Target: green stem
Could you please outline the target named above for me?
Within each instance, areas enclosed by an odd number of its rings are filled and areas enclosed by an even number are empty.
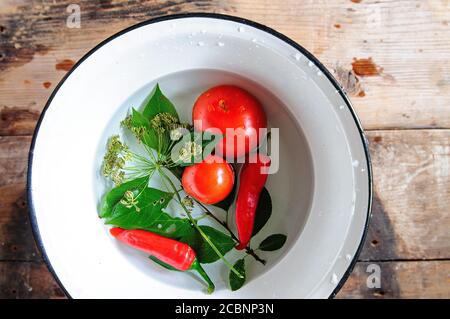
[[[210,239],[202,230],[197,224],[196,220],[192,217],[190,212],[185,206],[182,202],[181,198],[178,192],[176,192],[176,195],[179,203],[185,211],[191,223],[210,246],[213,250],[231,271],[232,271],[240,278],[244,278],[223,255],[214,244]],[[175,192],[177,189],[173,183],[167,175],[160,169],[158,169],[159,174],[160,173],[161,177],[166,179],[166,180],[170,185]]]
[[[191,269],[197,271],[202,278],[207,282],[208,286],[207,290],[208,294],[209,294],[213,293],[215,289],[215,285],[214,284],[209,277],[205,271],[201,266],[199,262],[195,259],[191,267]]]
[[[157,160],[154,155],[152,149],[145,144],[144,143],[142,144],[144,148],[151,158],[151,160],[154,162],[152,163],[157,163]]]
[[[266,265],[266,260],[260,258],[255,252],[255,251],[248,246],[248,247],[244,248],[246,249],[247,256],[248,255],[252,256],[255,260],[261,263],[262,265]]]
[[[131,154],[134,160],[148,165],[153,165],[154,163],[150,161],[146,158],[140,155],[133,152],[131,152]]]
[[[211,217],[215,220],[226,229],[232,238],[237,242],[239,242],[239,240],[229,227],[227,222],[222,221],[213,214],[205,205],[198,201],[194,199],[200,207],[201,206],[204,210],[206,215]],[[246,253],[251,256],[257,261],[264,265],[266,264],[266,260],[263,259],[258,256],[253,249],[251,249],[249,245],[245,249]]]
[[[175,140],[170,139],[170,142],[166,147],[163,154],[167,156],[168,156],[170,151],[171,151],[171,149],[177,141]],[[170,136],[170,133],[169,134]]]
[[[157,158],[158,162],[160,162],[162,155],[162,134],[160,133],[158,133],[158,147]]]
[[[209,216],[207,215],[209,214],[204,213],[206,214],[202,215],[201,216],[196,218],[196,220],[197,222]]]

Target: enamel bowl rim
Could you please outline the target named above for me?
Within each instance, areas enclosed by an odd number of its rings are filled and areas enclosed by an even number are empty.
[[[295,41],[284,35],[262,24],[246,19],[234,16],[214,13],[203,13],[196,12],[192,13],[187,13],[167,15],[143,21],[124,29],[102,41],[82,57],[62,79],[54,89],[45,106],[39,118],[35,128],[29,152],[28,160],[27,183],[28,210],[33,233],[36,243],[45,263],[55,279],[68,298],[72,298],[59,279],[46,253],[37,223],[35,209],[33,203],[33,193],[31,189],[31,180],[33,164],[33,155],[37,136],[43,119],[55,96],[63,84],[76,68],[101,47],[118,37],[128,32],[143,26],[163,21],[190,18],[210,18],[222,20],[226,20],[241,23],[253,27],[270,34],[278,38],[299,51],[312,61],[334,86],[339,94],[343,99],[352,116],[360,136],[366,159],[368,171],[368,193],[369,191],[366,219],[362,235],[356,252],[346,271],[328,298],[334,298],[349,277],[357,261],[365,240],[368,230],[371,213],[373,190],[372,169],[368,143],[361,124],[344,89],[322,63],[311,53]]]

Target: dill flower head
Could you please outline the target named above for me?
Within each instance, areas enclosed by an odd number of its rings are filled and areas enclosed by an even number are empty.
[[[164,113],[159,113],[154,116],[151,120],[150,123],[152,128],[159,133],[163,133],[166,131],[170,130],[174,125],[179,123],[179,121],[172,115],[166,112],[162,112]]]
[[[127,160],[128,162],[131,158],[131,153],[129,150],[128,146],[122,143],[118,135],[114,135],[109,138],[107,145],[107,150],[104,157],[103,161],[102,174],[107,177],[111,178],[116,185],[120,184],[123,180],[125,174],[122,170],[124,167]]]
[[[143,140],[144,136],[147,132],[147,128],[144,126],[135,126],[132,124],[132,120],[131,116],[127,116],[124,120],[121,121],[121,127],[126,128],[131,131],[138,140],[139,141]]]
[[[120,126],[124,128],[131,129],[132,125],[132,122],[131,115],[128,115],[127,117],[120,122]]]

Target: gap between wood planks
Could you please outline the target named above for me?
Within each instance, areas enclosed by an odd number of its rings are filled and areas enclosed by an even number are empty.
[[[386,131],[390,132],[393,131],[420,131],[431,130],[435,131],[440,130],[450,130],[450,127],[426,127],[408,128],[409,127],[402,128],[398,128],[392,127],[394,128],[376,128],[364,129],[364,132],[373,132],[377,131],[381,132]]]
[[[403,258],[393,259],[386,258],[388,259],[358,259],[357,262],[371,262],[378,263],[397,262],[423,262],[430,261],[428,262],[435,261],[437,262],[442,261],[450,261],[450,258],[445,257],[443,258],[429,258],[423,259],[415,258],[407,259]]]

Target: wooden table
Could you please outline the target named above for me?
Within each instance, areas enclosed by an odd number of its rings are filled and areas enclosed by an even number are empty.
[[[52,90],[74,63],[101,40],[128,26],[147,19],[166,14],[194,11],[225,13],[245,17],[270,26],[299,42],[318,57],[336,76],[349,93],[369,138],[374,170],[374,201],[373,216],[365,246],[353,273],[339,294],[338,298],[364,297],[369,298],[450,297],[450,0],[406,0],[402,1],[350,0],[331,1],[317,0],[209,0],[135,1],[113,0],[96,1],[24,0],[2,0],[0,6],[0,297],[37,298],[60,298],[65,296],[48,271],[36,248],[29,224],[25,191],[27,155],[35,124]],[[77,2],[81,7],[81,29],[66,28],[67,6]],[[381,268],[381,289],[369,289],[366,284],[368,264],[378,264]]]

